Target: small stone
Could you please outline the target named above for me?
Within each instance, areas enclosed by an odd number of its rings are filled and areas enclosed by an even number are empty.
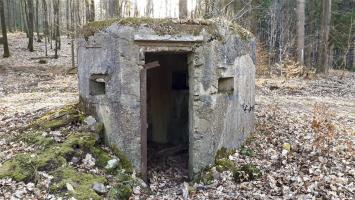
[[[133,193],[137,195],[138,195],[142,192],[139,191],[141,190],[140,186],[135,187],[133,189]]]
[[[22,190],[16,190],[14,194],[14,197],[22,199],[20,198],[22,198],[24,193],[26,192]]]
[[[147,188],[148,187],[146,183],[141,179],[140,178],[136,178],[136,179],[143,188]]]
[[[287,156],[288,152],[287,150],[283,149],[281,154],[283,155],[281,156]]]
[[[85,118],[84,121],[88,126],[94,126],[96,123],[96,119],[94,117],[90,116],[89,116]]]
[[[92,187],[92,188],[95,192],[99,194],[103,194],[106,193],[106,186],[105,188],[104,184],[95,182]]]
[[[182,188],[183,199],[185,200],[189,200],[189,189],[188,191],[189,186],[187,182],[184,182]]]
[[[220,174],[216,169],[216,167],[213,167],[211,170],[213,178],[216,180],[220,178]]]
[[[106,166],[104,167],[107,169],[113,169],[117,167],[119,163],[119,159],[117,157],[116,159],[112,159],[108,161]]]
[[[95,158],[93,158],[91,154],[88,153],[83,160],[83,164],[87,166],[87,167],[91,167],[95,166],[95,162],[96,162]]]
[[[74,191],[74,190],[73,186],[69,183],[66,183],[66,187],[68,191]]]
[[[60,131],[51,131],[50,134],[54,136],[59,137],[62,135]]]
[[[35,186],[35,184],[30,182],[26,185],[27,190],[29,191],[33,191],[33,190]]]
[[[79,162],[79,158],[74,156],[74,158],[73,156],[70,162],[73,162],[71,163],[75,164]]]

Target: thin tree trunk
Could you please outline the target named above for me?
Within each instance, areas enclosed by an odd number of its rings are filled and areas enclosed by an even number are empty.
[[[329,68],[329,57],[328,53],[329,49],[328,44],[330,28],[331,12],[331,0],[323,0],[322,3],[322,11],[321,30],[321,37],[320,56],[320,61],[318,67],[318,72],[321,73],[328,74]]]
[[[90,7],[89,11],[90,9],[90,21],[95,21],[95,1],[93,0],[91,0]]]
[[[29,51],[33,52],[34,51],[33,42],[34,33],[33,32],[34,27],[33,26],[33,9],[34,11],[33,4],[33,0],[27,0],[28,2],[28,10],[29,8],[28,15],[28,26],[29,36],[29,40],[28,47]]]
[[[7,24],[7,25],[9,32],[13,32],[11,24],[11,15],[10,2],[11,1],[7,0],[6,5],[7,16],[7,20],[5,21]]]
[[[45,55],[47,58],[48,54],[47,44],[48,38],[48,12],[46,0],[42,0],[43,13],[44,23],[43,23],[45,44]]]
[[[187,18],[187,11],[188,13],[187,4],[187,0],[179,0],[179,17],[180,19]]]
[[[147,16],[145,17],[152,17],[153,15],[153,0],[147,0],[146,11],[145,15]]]
[[[90,20],[90,13],[91,15],[90,10],[89,0],[85,0],[85,10],[86,22],[89,22]]]
[[[70,1],[68,0],[66,0],[66,27],[67,35],[68,39],[70,36],[70,19],[69,15],[70,11]]]
[[[305,33],[305,0],[298,0],[297,5],[297,19],[298,17],[297,26],[297,46],[298,62],[303,65],[304,63],[304,45],[305,37],[304,39]]]
[[[0,0],[0,12],[1,24],[3,40],[3,44],[4,52],[3,57],[10,57],[10,54],[8,44],[7,35],[6,24],[4,8],[4,4],[3,0]]]
[[[36,26],[37,38],[37,42],[41,42],[41,39],[39,31],[39,0],[36,0]]]
[[[27,5],[26,0],[21,0],[21,7],[23,19],[25,32],[26,32],[26,36],[29,37],[28,24],[28,20]]]
[[[59,58],[58,51],[60,49],[60,45],[59,42],[60,44],[59,37],[60,39],[59,22],[59,2],[60,2],[59,0],[55,0],[54,3],[53,7],[54,15],[54,20],[55,32],[54,30],[55,34],[55,56],[54,56],[56,59]]]

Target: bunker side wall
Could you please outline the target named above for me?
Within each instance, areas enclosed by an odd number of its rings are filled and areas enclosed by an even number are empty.
[[[133,42],[133,28],[114,25],[103,32],[98,32],[87,41],[83,40],[78,40],[78,59],[79,87],[81,103],[83,104],[87,112],[95,116],[100,121],[104,123],[105,129],[105,140],[110,145],[115,145],[129,157],[138,171],[140,170],[141,159],[140,144],[140,81],[139,51]],[[97,95],[91,94],[90,87],[90,80],[96,76],[102,77],[105,81],[105,94]]]
[[[190,176],[192,177],[205,167],[214,163],[215,153],[223,147],[232,149],[237,148],[242,144],[245,139],[254,129],[254,108],[255,102],[254,98],[255,90],[255,40],[245,41],[232,34],[227,34],[223,41],[216,40],[209,42],[205,45],[195,49],[195,55],[191,60],[193,67],[190,71],[190,77],[193,77],[190,83],[191,87],[190,111],[193,110],[190,119],[190,130],[193,134],[190,137],[190,151],[189,160]],[[228,85],[232,87],[234,90],[228,90]],[[222,87],[227,84],[227,88]]]

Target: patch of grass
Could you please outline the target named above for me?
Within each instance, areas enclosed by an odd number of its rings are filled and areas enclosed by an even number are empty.
[[[132,178],[131,174],[124,170],[124,169],[120,169],[116,171],[115,179],[115,183],[113,187],[111,189],[108,194],[108,199],[119,199],[128,200],[132,194],[133,190],[133,186],[134,187],[139,184]]]
[[[90,151],[95,158],[96,159],[96,163],[95,163],[98,167],[103,168],[106,166],[108,161],[112,159],[108,153],[102,149],[97,147],[92,147],[90,150]]]
[[[10,160],[5,162],[0,168],[0,179],[7,177],[9,177],[19,182],[22,181],[28,182],[27,181],[34,177],[36,170],[35,164],[33,162],[29,154],[21,154],[14,157]]]
[[[109,184],[113,186],[107,195],[99,196],[92,188],[92,183],[97,182],[107,184],[106,177],[78,171],[67,163],[75,156],[80,159],[83,159],[87,153],[92,154],[96,161],[95,165],[102,169],[106,166],[107,162],[112,159],[109,153],[98,145],[99,141],[97,134],[102,135],[104,131],[104,125],[99,123],[96,129],[95,133],[89,132],[82,132],[74,133],[69,131],[64,134],[65,140],[61,143],[55,142],[52,138],[45,134],[44,125],[54,119],[61,119],[64,121],[63,126],[69,126],[73,119],[78,122],[82,121],[83,116],[78,109],[76,105],[71,105],[48,113],[34,122],[29,129],[26,130],[25,134],[16,140],[23,141],[29,145],[36,145],[41,148],[31,154],[27,153],[20,154],[3,163],[0,167],[0,178],[10,177],[17,181],[32,182],[36,182],[38,171],[45,171],[54,177],[50,187],[50,191],[55,194],[67,196],[67,193],[77,199],[101,199],[110,195],[115,198],[109,199],[129,199],[135,186],[139,183],[132,178],[133,166],[129,159],[116,147],[112,147],[114,154],[120,159],[119,166],[110,172],[113,176]],[[66,184],[69,183],[74,187],[74,191],[67,191]]]
[[[251,149],[244,146],[243,145],[240,149],[239,153],[241,154],[239,155],[247,156],[251,157],[255,155],[254,151]]]
[[[228,159],[230,155],[231,155],[235,154],[236,150],[234,149],[228,149],[224,147],[221,148],[221,149],[217,151],[215,158],[215,161],[222,159]]]
[[[247,164],[235,169],[233,172],[234,181],[238,183],[246,181],[249,181],[257,179],[261,177],[262,176],[262,172],[261,171],[257,166],[250,164]]]
[[[215,162],[216,170],[219,172],[227,171],[231,171],[231,172],[236,168],[234,162],[228,159],[220,159]]]
[[[214,179],[212,171],[211,172],[212,167],[208,167],[202,170],[201,171],[197,177],[194,181],[194,182],[198,182],[202,183],[206,185],[209,185],[213,183]]]
[[[51,173],[52,176],[56,178],[53,179],[53,184],[51,185],[50,190],[53,193],[59,194],[68,192],[66,186],[67,183],[71,184],[74,188],[74,191],[69,191],[69,194],[79,200],[83,200],[92,199],[94,200],[103,198],[97,194],[92,188],[92,185],[96,182],[106,184],[107,180],[102,176],[93,175],[88,173],[80,172],[69,166],[62,167],[64,168],[59,168]]]
[[[239,167],[231,160],[229,160],[229,156],[234,154],[236,150],[232,149],[227,149],[223,147],[218,151],[217,151],[215,159],[215,163],[214,165],[209,167],[202,170],[201,171],[198,176],[194,181],[195,182],[201,182],[205,184],[212,184],[214,179],[213,176],[212,168],[215,167],[218,172],[230,171],[233,175],[234,181],[238,183],[245,181],[249,181],[260,178],[262,176],[262,172],[261,171],[257,166],[250,164],[243,165]],[[242,147],[241,150],[244,153],[241,153],[249,156],[254,154],[252,150],[245,148]]]
[[[3,164],[0,168],[0,178],[11,177],[17,181],[27,181],[32,178],[36,171],[52,171],[65,164],[70,157],[78,153],[77,149],[79,149],[83,152],[89,152],[94,146],[96,141],[95,137],[87,133],[85,134],[74,134],[70,135],[64,143],[60,144],[47,143],[47,148],[32,154],[20,154],[11,159]],[[35,138],[39,141],[47,141],[42,138],[40,139],[37,138],[41,137],[37,135]]]
[[[113,152],[120,160],[119,165],[119,169],[123,169],[128,173],[133,173],[133,166],[131,162],[125,154],[124,156],[124,153],[115,146],[112,146],[111,148]]]
[[[29,132],[20,137],[20,140],[25,142],[26,143],[30,145],[32,145],[34,144],[39,146],[44,149],[51,145],[55,143],[55,142],[52,138],[44,136],[42,131],[32,131],[30,132]]]
[[[44,59],[40,59],[39,62],[39,64],[47,64],[48,62],[48,61]]]

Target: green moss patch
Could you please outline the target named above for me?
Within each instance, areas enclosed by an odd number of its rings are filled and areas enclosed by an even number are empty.
[[[208,167],[202,170],[201,171],[197,177],[194,181],[195,182],[200,182],[206,185],[209,185],[213,183],[214,179],[212,171],[211,172],[212,167]]]
[[[234,149],[228,149],[224,147],[221,148],[221,149],[217,151],[215,158],[215,161],[217,161],[221,159],[228,159],[229,157],[230,156],[234,154],[235,154],[236,150]]]
[[[0,179],[7,177],[9,177],[17,181],[27,181],[34,177],[35,173],[36,167],[31,158],[30,155],[25,154],[21,154],[16,156],[9,161],[5,162],[0,168]]]
[[[202,170],[195,181],[196,182],[201,182],[207,185],[213,183],[214,178],[212,169],[215,168],[219,172],[230,171],[233,175],[234,181],[237,183],[254,180],[260,178],[262,174],[261,170],[257,166],[250,164],[246,164],[241,166],[237,166],[232,160],[229,160],[229,156],[234,154],[236,151],[233,149],[227,149],[223,147],[216,153],[214,165],[211,166]],[[253,155],[253,152],[249,149],[242,147],[240,151],[248,156]]]
[[[216,38],[221,38],[218,31],[216,24],[210,21],[184,21],[184,22],[176,20],[168,19],[141,18],[121,18],[119,19],[112,19],[104,21],[97,21],[89,23],[82,29],[81,34],[86,38],[90,36],[94,35],[94,33],[104,29],[110,26],[115,23],[128,26],[135,27],[148,27],[154,30],[157,34],[162,35],[198,35],[204,30],[205,30],[212,35],[216,36]]]
[[[133,166],[129,159],[116,147],[112,147],[112,151],[115,156],[111,156],[109,152],[100,146],[100,139],[97,134],[102,135],[104,131],[104,124],[98,123],[95,133],[87,132],[83,129],[77,128],[83,132],[70,132],[67,128],[72,122],[82,122],[83,116],[77,108],[77,105],[71,105],[48,113],[34,122],[18,140],[26,143],[29,145],[35,145],[39,148],[34,153],[24,153],[17,155],[3,163],[0,167],[0,178],[10,177],[17,181],[32,182],[37,181],[39,171],[44,171],[54,177],[50,186],[50,192],[63,197],[74,197],[79,200],[82,199],[101,199],[111,197],[108,199],[129,199],[132,193],[133,189],[138,183],[132,178]],[[84,159],[86,154],[90,154],[96,159],[95,166],[97,166],[102,174],[111,175],[109,183],[104,175],[95,175],[88,172],[80,171],[69,164],[74,156],[78,159],[78,163]],[[54,140],[51,135],[48,135],[44,129],[49,129],[57,128],[60,126],[48,126],[47,122],[53,122],[58,120],[62,121],[61,126],[65,126],[61,130],[63,141],[59,143]],[[91,188],[95,182],[105,184],[109,184],[113,187],[105,194],[99,195]],[[109,171],[105,169],[107,162],[116,156],[120,159],[119,166]],[[74,191],[68,191],[66,184],[73,185]]]
[[[48,112],[47,114],[36,120],[30,125],[30,127],[48,129],[54,129],[65,126],[69,124],[79,122],[83,119],[83,115],[78,108],[78,105],[74,104],[76,105],[69,105],[54,111]]]
[[[132,177],[131,173],[128,173],[126,170],[122,169],[118,169],[116,172],[115,178],[114,182],[115,181],[114,185],[108,194],[108,199],[119,199],[128,200],[132,194],[133,190],[133,187],[137,186],[138,184]]]
[[[235,169],[233,172],[234,181],[238,183],[241,182],[254,180],[259,178],[262,176],[262,172],[261,171],[257,166],[250,164],[246,164],[240,167]]]
[[[251,157],[255,155],[254,151],[251,149],[244,146],[242,146],[239,152],[240,155],[247,156]]]
[[[22,135],[20,139],[20,140],[25,142],[30,145],[37,145],[43,148],[47,148],[49,146],[54,144],[56,142],[50,137],[46,137],[43,133],[45,132],[39,131],[30,131],[32,132],[27,132],[27,133]]]
[[[72,134],[64,143],[60,144],[56,144],[50,145],[47,142],[47,148],[32,154],[20,154],[16,156],[10,160],[5,162],[1,168],[0,166],[0,178],[6,177],[10,177],[18,181],[27,181],[31,180],[37,171],[52,171],[65,164],[73,155],[78,154],[78,148],[82,152],[86,151],[90,151],[94,147],[95,143],[95,137],[89,134]],[[46,141],[43,139],[39,139],[40,136],[35,137],[39,141]]]
[[[134,27],[148,27],[154,30],[157,34],[162,35],[200,35],[203,29],[206,31],[217,39],[222,39],[222,37],[219,33],[218,28],[218,23],[223,23],[216,20],[214,22],[212,19],[208,20],[181,20],[165,19],[143,18],[119,18],[117,19],[111,19],[103,21],[96,21],[88,23],[81,31],[81,34],[86,38],[93,35],[97,32],[103,30],[108,27],[115,23],[122,25]],[[253,34],[239,25],[235,23],[231,22],[227,22],[227,25],[230,30],[241,37],[242,39],[249,40],[253,38]]]
[[[124,155],[122,151],[119,150],[116,146],[112,146],[111,148],[113,152],[120,160],[119,165],[119,169],[123,169],[128,173],[132,173],[133,171],[133,166],[130,160]]]
[[[51,185],[50,190],[53,193],[61,193],[65,194],[67,192],[66,184],[68,183],[72,185],[74,189],[73,191],[69,191],[69,194],[79,200],[96,199],[102,199],[102,197],[97,194],[92,188],[92,185],[96,182],[106,184],[107,182],[106,178],[103,177],[82,172],[78,172],[78,171],[71,167],[64,167],[56,170],[51,173],[52,176],[56,178],[53,179],[53,184]]]

